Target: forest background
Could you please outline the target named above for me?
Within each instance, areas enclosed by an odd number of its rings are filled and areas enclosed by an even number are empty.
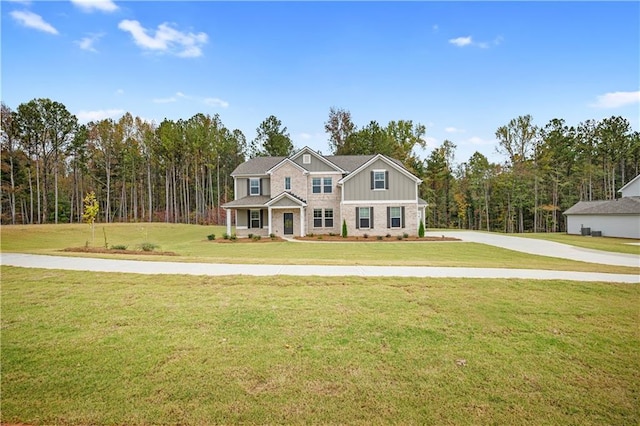
[[[205,224],[225,224],[225,211],[219,207],[233,198],[232,170],[248,158],[267,155],[288,156],[298,150],[281,120],[272,115],[257,126],[255,139],[248,141],[242,131],[225,127],[220,116],[199,113],[186,120],[164,119],[160,124],[126,113],[118,120],[108,119],[81,124],[62,103],[43,97],[18,105],[15,110],[2,103],[1,118],[2,157],[1,202],[3,224],[73,223],[82,221],[83,199],[90,191],[95,192],[100,207],[99,222],[163,222]],[[579,123],[567,123],[561,117],[537,125],[530,115],[518,116],[496,129],[497,150],[502,161],[492,162],[478,151],[465,161],[454,164],[456,141],[445,140],[424,159],[416,155],[426,147],[426,127],[411,120],[393,120],[385,125],[372,121],[360,127],[353,123],[350,111],[332,106],[324,125],[328,141],[328,155],[364,155],[381,153],[397,159],[422,180],[420,196],[428,202],[426,228],[452,228],[512,232],[559,232],[567,230],[563,212],[579,200],[604,200],[618,197],[618,189],[639,174],[640,161],[640,135],[624,117],[614,116],[599,121],[588,119]]]

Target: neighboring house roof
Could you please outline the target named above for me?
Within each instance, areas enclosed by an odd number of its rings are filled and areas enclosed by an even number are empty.
[[[640,179],[640,174],[634,178],[632,179],[626,184],[617,191],[621,193],[622,193],[628,188],[634,184],[634,183]],[[635,195],[637,194],[632,194]]]
[[[640,197],[625,197],[613,200],[597,201],[580,201],[563,213],[566,215],[609,215],[636,214],[640,215]]]
[[[426,201],[420,198],[418,200],[418,205],[421,206],[426,206],[429,204]]]

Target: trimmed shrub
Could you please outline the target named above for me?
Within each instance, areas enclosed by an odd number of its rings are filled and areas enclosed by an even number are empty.
[[[208,240],[213,241],[211,240],[215,240],[215,234],[211,234],[207,236]]]
[[[407,238],[410,236],[406,233],[403,233],[403,238]]]
[[[341,235],[343,238],[347,238],[348,234],[346,222],[346,220],[343,220],[342,228],[342,232]]]
[[[383,237],[381,236],[377,236],[377,240],[379,241],[383,240]]]
[[[148,242],[147,242],[140,244],[140,249],[141,247],[142,251],[149,252],[154,251],[154,250],[159,247],[156,244]]]
[[[362,235],[364,236],[363,237],[366,239],[368,239],[369,235],[366,233]]]
[[[113,250],[126,250],[128,246],[122,244],[118,244],[116,245],[112,245],[111,248]]]
[[[261,236],[259,235],[252,235],[252,237],[250,237],[254,240],[252,241],[257,241],[261,240]]]
[[[223,232],[223,239],[228,240],[230,238],[229,234],[225,232],[224,234]]]
[[[397,238],[397,240],[403,240],[403,236],[402,235],[398,235]]]
[[[418,233],[419,238],[423,238],[425,234],[425,230],[424,223],[421,219],[420,223]]]

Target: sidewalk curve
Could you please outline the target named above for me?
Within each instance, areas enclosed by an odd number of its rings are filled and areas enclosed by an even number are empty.
[[[428,236],[441,236],[457,238],[463,241],[485,244],[530,254],[546,256],[584,262],[618,266],[640,267],[640,256],[631,254],[618,253],[582,248],[574,246],[550,241],[482,232],[470,231],[431,231],[424,234]]]
[[[0,253],[0,260],[2,265],[32,268],[121,273],[154,274],[174,274],[220,276],[235,275],[266,276],[284,275],[299,276],[346,276],[379,277],[494,278],[552,280],[566,280],[586,282],[599,282],[640,283],[639,275],[521,269],[437,267],[405,266],[354,266],[320,265],[274,265],[186,263],[86,258],[10,253]]]

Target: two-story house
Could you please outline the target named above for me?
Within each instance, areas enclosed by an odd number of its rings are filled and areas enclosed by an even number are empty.
[[[346,222],[349,235],[417,234],[420,222],[424,220],[426,202],[418,197],[421,180],[412,174],[398,161],[383,155],[333,156],[323,156],[307,147],[289,157],[255,157],[238,166],[231,174],[234,180],[234,200],[222,206],[227,212],[227,233],[231,234],[231,217],[235,215],[236,235],[240,237],[250,234],[265,236],[273,234],[282,237],[304,236],[310,233],[320,234],[341,233],[342,223]]]

